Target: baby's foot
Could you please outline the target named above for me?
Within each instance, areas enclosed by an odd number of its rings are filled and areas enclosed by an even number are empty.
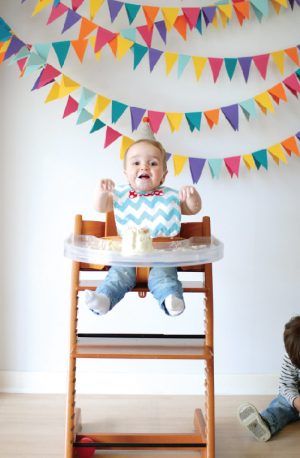
[[[98,315],[103,315],[107,313],[110,309],[110,304],[111,306],[110,299],[106,295],[89,290],[85,290],[84,295],[84,300],[89,309],[94,313]]]
[[[169,315],[173,316],[177,316],[181,314],[185,309],[185,304],[183,300],[179,298],[174,295],[168,295],[164,302],[166,310],[168,311]]]

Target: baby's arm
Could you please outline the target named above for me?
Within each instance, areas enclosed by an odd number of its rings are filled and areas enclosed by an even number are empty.
[[[201,198],[195,187],[191,186],[184,186],[180,189],[179,193],[179,197],[181,202],[181,210],[182,214],[189,215],[195,214],[199,212],[201,209],[202,204],[201,202]]]
[[[294,407],[296,408],[299,413],[300,413],[300,396],[299,396],[295,398],[293,402]]]
[[[110,179],[102,179],[98,185],[97,186],[94,201],[94,206],[97,211],[102,212],[108,212],[113,210],[113,194],[112,192],[115,186],[114,182]]]

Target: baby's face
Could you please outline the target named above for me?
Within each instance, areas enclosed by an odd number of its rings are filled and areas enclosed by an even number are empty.
[[[126,161],[124,172],[130,185],[134,190],[147,192],[156,188],[162,184],[167,173],[163,166],[162,154],[160,150],[151,144],[145,142],[141,142],[133,145],[127,152]]]

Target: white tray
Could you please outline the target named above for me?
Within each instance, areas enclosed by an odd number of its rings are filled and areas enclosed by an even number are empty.
[[[121,241],[116,240],[111,243],[111,240],[88,235],[72,235],[65,241],[64,248],[64,252],[65,256],[73,260],[90,264],[141,267],[163,266],[168,267],[192,265],[205,264],[215,262],[223,257],[223,243],[213,236],[209,237],[192,237],[188,239],[166,242],[153,242],[154,251],[150,253],[136,254],[129,256],[122,255],[121,250]]]

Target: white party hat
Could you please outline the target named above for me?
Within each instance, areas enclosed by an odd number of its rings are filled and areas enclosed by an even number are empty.
[[[142,121],[142,123],[138,133],[139,139],[144,139],[156,141],[156,139],[150,125],[148,117],[144,117]]]

